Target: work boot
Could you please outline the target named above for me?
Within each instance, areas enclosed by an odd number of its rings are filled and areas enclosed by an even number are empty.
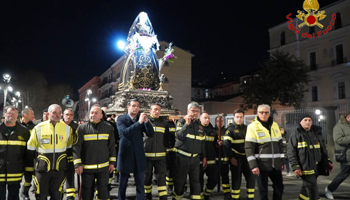
[[[229,193],[224,193],[224,200],[231,200],[231,194]]]
[[[152,193],[145,193],[145,200],[152,200]]]
[[[204,200],[210,200],[210,196],[204,195]]]

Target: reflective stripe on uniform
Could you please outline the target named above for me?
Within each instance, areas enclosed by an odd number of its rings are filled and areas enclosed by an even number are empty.
[[[116,157],[111,157],[110,156],[109,161],[116,161]]]
[[[197,140],[204,140],[205,138],[205,136],[201,136],[189,134],[187,134],[186,137],[189,138]]]
[[[159,153],[145,153],[146,157],[162,157],[166,156],[166,152],[163,152]]]
[[[101,164],[97,164],[83,165],[84,170],[85,169],[96,169],[103,168],[109,166],[109,162],[106,162]]]
[[[256,160],[257,159],[253,156],[248,156],[250,157],[247,157],[248,162],[252,160]]]
[[[205,140],[208,141],[214,141],[215,139],[215,137],[213,136],[205,136]]]
[[[198,153],[194,154],[191,154],[186,152],[179,149],[176,149],[176,153],[177,152],[188,157],[195,157],[199,154]]]
[[[241,155],[245,155],[245,153],[241,153],[234,149],[234,148],[230,149],[237,154]]]
[[[169,132],[175,132],[175,128],[169,128]]]
[[[74,165],[81,163],[82,163],[81,159],[76,159],[73,161]]]
[[[222,156],[221,161],[228,161],[230,159],[227,157],[223,157]],[[216,158],[216,160],[219,160],[219,158]]]
[[[84,141],[100,140],[108,140],[109,136],[109,134],[86,134],[88,135],[84,135]]]
[[[156,132],[165,133],[165,128],[161,127],[153,127],[154,131]]]
[[[214,160],[209,160],[208,159],[207,164],[216,164],[216,161]]]
[[[26,142],[22,141],[10,140],[6,141],[0,141],[0,145],[13,145],[26,146]]]
[[[298,142],[298,144],[297,148],[303,148],[308,146],[306,142]]]
[[[258,158],[284,158],[285,157],[284,154],[255,154],[255,157]]]

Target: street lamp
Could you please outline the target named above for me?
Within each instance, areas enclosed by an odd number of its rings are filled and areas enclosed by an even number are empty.
[[[13,90],[11,86],[8,86],[11,78],[12,77],[8,74],[4,74],[3,76],[3,80],[5,84],[4,89],[4,97],[3,108],[4,110],[6,106],[7,94],[8,90],[11,91]]]
[[[92,92],[89,88],[86,93],[85,101],[89,102],[88,103],[88,112],[86,113],[88,113],[86,117],[88,118],[90,111],[90,102],[93,101],[91,102],[96,102],[96,98],[92,98],[92,96],[91,98]]]

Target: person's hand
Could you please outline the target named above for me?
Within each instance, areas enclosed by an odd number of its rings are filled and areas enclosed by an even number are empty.
[[[202,161],[203,165],[203,169],[206,169],[207,167],[207,161],[205,157]]]
[[[281,168],[283,172],[286,168],[286,165],[285,164],[281,166],[283,167]]]
[[[237,166],[238,165],[237,161],[235,157],[232,157],[230,160],[230,161],[233,166]]]
[[[332,171],[334,170],[334,165],[333,164],[329,162],[328,165],[329,163],[329,170]]]
[[[260,175],[260,171],[258,167],[252,169],[252,173],[259,176]]]
[[[75,168],[75,172],[79,175],[81,175],[83,172],[83,166],[77,166],[79,167]]]
[[[115,167],[114,164],[109,164],[109,173],[113,173]]]
[[[302,173],[300,169],[298,169],[294,171],[294,174],[299,177],[302,176]]]
[[[147,116],[145,113],[141,113],[139,119],[139,123],[142,124],[143,123],[145,119],[145,114]]]
[[[148,115],[146,113],[144,117],[144,122],[147,123],[148,123]]]
[[[184,117],[185,121],[186,119],[186,124],[189,125],[190,125],[190,124],[192,121],[192,116],[191,115],[187,115],[185,116]]]
[[[223,141],[220,140],[219,142],[219,140],[217,141],[219,146],[222,146],[223,145]]]

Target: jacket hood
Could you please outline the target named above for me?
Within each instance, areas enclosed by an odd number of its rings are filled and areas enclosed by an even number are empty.
[[[347,124],[348,123],[345,116],[341,115],[338,122],[340,124]]]

